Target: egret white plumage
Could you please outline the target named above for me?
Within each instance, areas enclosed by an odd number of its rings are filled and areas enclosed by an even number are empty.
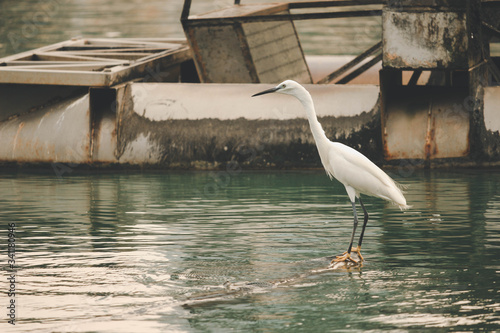
[[[343,261],[350,260],[355,261],[351,256],[351,251],[356,252],[361,260],[363,260],[360,251],[365,230],[369,216],[361,199],[360,194],[377,197],[393,202],[402,210],[409,208],[400,186],[391,179],[388,175],[361,153],[350,147],[338,142],[333,142],[329,140],[317,118],[312,98],[308,91],[298,83],[292,80],[286,80],[275,87],[253,95],[252,97],[275,92],[294,96],[299,100],[305,109],[311,130],[323,165],[329,178],[335,178],[344,185],[352,205],[354,220],[353,228],[348,249],[342,256],[338,256],[334,261]],[[353,249],[353,242],[358,222],[355,201],[357,197],[364,214],[364,221],[357,246]]]

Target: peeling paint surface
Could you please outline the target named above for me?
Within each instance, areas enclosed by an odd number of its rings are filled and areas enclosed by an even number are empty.
[[[300,103],[287,96],[277,94],[268,98],[250,98],[251,94],[257,92],[255,85],[208,85],[198,86],[165,84],[149,86],[134,83],[128,87],[123,99],[123,107],[118,116],[120,127],[117,138],[117,158],[122,163],[142,164],[156,157],[159,165],[172,168],[212,168],[233,161],[249,167],[317,167],[321,165],[305,114]],[[317,105],[320,120],[326,133],[331,139],[347,143],[375,159],[380,158],[380,128],[378,106],[378,87],[367,86],[351,87],[320,86],[311,89]],[[166,99],[180,101],[184,109],[174,116],[167,106],[172,106],[176,111],[176,103],[166,104],[156,103],[154,97],[160,101]],[[164,106],[164,110],[156,106],[154,110],[170,115],[160,120],[147,109],[151,102]],[[131,154],[141,146],[141,155]],[[149,89],[150,99],[143,92]]]
[[[161,155],[160,148],[151,138],[151,133],[139,133],[133,140],[129,141],[120,157],[120,163],[141,164],[157,164],[161,159]]]
[[[383,67],[402,68],[468,68],[468,48],[467,23],[465,13],[459,12],[396,12],[385,10],[383,14]]]

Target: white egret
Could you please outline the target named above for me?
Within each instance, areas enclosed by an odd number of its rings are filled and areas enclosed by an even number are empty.
[[[331,262],[337,262],[349,260],[355,261],[351,256],[351,251],[357,252],[360,260],[364,260],[360,252],[363,238],[368,219],[368,214],[360,197],[361,194],[377,197],[393,202],[402,210],[409,208],[401,189],[388,175],[362,154],[354,149],[338,142],[333,142],[328,139],[317,118],[312,98],[308,91],[295,81],[287,80],[274,87],[253,95],[252,97],[275,92],[294,96],[299,100],[305,109],[312,133],[323,165],[329,178],[335,178],[344,185],[352,205],[354,220],[353,228],[348,249],[342,256],[338,256]],[[357,246],[353,248],[353,242],[358,222],[355,201],[357,197],[364,212],[364,221]]]

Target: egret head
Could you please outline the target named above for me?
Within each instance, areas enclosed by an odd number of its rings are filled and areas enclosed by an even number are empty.
[[[252,95],[252,97],[275,92],[285,94],[291,95],[297,97],[299,96],[301,92],[305,91],[305,89],[298,83],[292,80],[287,80],[274,87],[266,90]]]

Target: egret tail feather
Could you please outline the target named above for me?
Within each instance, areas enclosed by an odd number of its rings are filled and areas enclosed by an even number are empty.
[[[397,187],[401,190],[402,193],[406,193],[406,191],[404,190],[406,190],[411,186],[407,184],[401,184],[393,180],[393,181]]]
[[[397,204],[399,207],[401,211],[407,210],[412,208],[414,206],[409,205],[405,205],[407,204],[403,205]]]

